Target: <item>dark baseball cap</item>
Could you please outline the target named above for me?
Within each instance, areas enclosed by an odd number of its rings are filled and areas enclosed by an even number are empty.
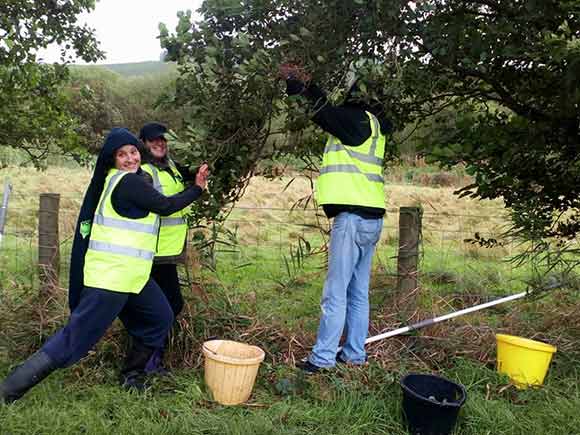
[[[144,141],[147,140],[153,140],[157,138],[161,137],[165,139],[164,135],[168,130],[166,126],[159,123],[153,122],[144,125],[141,129],[139,134],[139,138]]]

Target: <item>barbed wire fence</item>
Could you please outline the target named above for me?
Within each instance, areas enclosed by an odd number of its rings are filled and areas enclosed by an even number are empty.
[[[470,296],[482,298],[502,295],[521,290],[524,280],[525,271],[516,268],[508,261],[517,248],[510,244],[499,245],[492,249],[480,247],[468,241],[477,233],[484,237],[495,237],[506,229],[507,221],[503,209],[497,209],[497,213],[483,215],[464,213],[421,211],[417,227],[407,228],[418,240],[401,242],[401,234],[407,234],[400,221],[404,208],[389,208],[385,217],[382,235],[377,247],[371,286],[373,292],[386,295],[398,289],[404,294],[400,306],[409,306],[419,289],[429,289],[441,294]],[[192,247],[206,246],[194,255],[197,268],[210,267],[226,284],[237,285],[243,275],[251,276],[254,291],[268,290],[275,286],[283,288],[302,276],[318,272],[318,280],[323,279],[326,260],[324,247],[328,239],[330,224],[319,209],[237,207],[222,227],[192,229],[189,234]],[[76,192],[61,192],[57,202],[54,195],[26,196],[16,189],[7,216],[3,243],[0,249],[0,288],[6,291],[13,287],[34,290],[41,289],[46,279],[53,279],[57,285],[66,287],[69,273],[70,251],[81,198]],[[418,268],[405,272],[410,281],[401,288],[401,249],[411,249],[411,257],[415,256]],[[58,226],[48,235],[43,233],[42,220]],[[42,198],[49,201],[48,209],[41,207]],[[48,267],[54,267],[56,275],[47,274]],[[56,243],[58,246],[42,246],[47,243]],[[187,277],[192,264],[187,264]],[[213,238],[213,243],[199,243],[206,242]]]

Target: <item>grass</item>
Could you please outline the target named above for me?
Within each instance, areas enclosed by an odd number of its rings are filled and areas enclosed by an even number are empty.
[[[237,407],[225,407],[212,403],[198,372],[177,371],[172,379],[158,381],[145,396],[121,391],[109,379],[115,377],[114,370],[105,367],[105,382],[87,386],[85,380],[71,380],[69,375],[59,374],[40,386],[24,400],[9,407],[0,407],[0,417],[4,423],[2,434],[76,434],[80,433],[101,434],[117,433],[130,434],[308,434],[313,433],[336,434],[406,434],[401,416],[401,392],[397,381],[403,372],[384,371],[376,362],[363,369],[340,369],[334,373],[304,380],[292,372],[283,372],[268,364],[264,365],[252,399],[248,404]],[[506,386],[506,380],[492,370],[464,359],[458,359],[453,368],[441,374],[464,384],[469,398],[461,413],[456,432],[463,435],[502,434],[554,433],[579,434],[577,411],[580,402],[577,388],[561,382],[550,382],[557,376],[552,376],[546,386],[539,390],[519,391]],[[285,380],[297,387],[289,393],[279,391],[264,379]]]
[[[315,338],[319,314],[319,301],[324,275],[324,254],[300,257],[296,252],[301,236],[316,245],[323,237],[306,225],[317,223],[314,210],[290,213],[285,210],[308,193],[308,181],[298,178],[284,191],[288,178],[272,182],[256,178],[226,225],[231,232],[225,239],[238,238],[238,246],[221,245],[214,273],[195,261],[187,267],[193,290],[184,288],[187,304],[170,344],[167,361],[173,370],[173,377],[155,380],[151,390],[142,395],[121,391],[116,382],[127,338],[117,323],[91,354],[71,369],[58,371],[13,406],[0,406],[0,434],[307,434],[406,434],[401,414],[400,377],[409,372],[436,373],[465,385],[469,396],[460,416],[456,434],[580,434],[577,410],[580,405],[580,308],[578,292],[555,292],[540,300],[528,300],[503,305],[369,346],[370,363],[365,369],[344,367],[307,379],[292,367],[295,360],[306,355]],[[436,187],[400,183],[387,185],[389,208],[377,253],[371,286],[372,334],[399,327],[408,320],[396,307],[396,260],[399,206],[421,204],[425,208],[420,282],[422,291],[413,299],[411,321],[474,305],[501,295],[522,291],[533,275],[530,267],[515,269],[505,260],[516,248],[484,249],[462,242],[476,231],[492,236],[502,232],[501,204],[456,199],[451,192],[458,186]],[[67,250],[88,173],[82,169],[69,172],[53,169],[43,173],[25,169],[5,168],[16,189],[9,207],[8,233],[0,252],[0,317],[0,379],[16,363],[32,352],[66,320],[66,290],[60,289],[42,297],[37,294],[34,268],[37,195],[44,190],[62,192],[61,238],[63,246],[62,284],[66,285]],[[201,342],[212,335],[260,345],[267,353],[250,402],[237,407],[223,407],[212,401],[203,381]],[[505,332],[550,342],[558,347],[544,388],[519,391],[495,370],[494,332]],[[393,172],[392,182],[405,171],[401,169]],[[416,174],[430,174],[430,168],[421,168]]]

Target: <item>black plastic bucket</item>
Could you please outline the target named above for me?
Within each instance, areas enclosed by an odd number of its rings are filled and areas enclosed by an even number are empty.
[[[448,435],[453,431],[460,409],[467,397],[465,388],[461,385],[441,377],[427,374],[417,374],[411,373],[402,378],[400,382],[403,393],[403,411],[410,433],[414,435]]]

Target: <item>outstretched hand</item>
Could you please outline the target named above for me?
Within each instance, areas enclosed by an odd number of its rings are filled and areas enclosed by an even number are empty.
[[[200,167],[197,172],[195,178],[195,184],[203,189],[205,189],[207,184],[207,179],[209,175],[209,166],[205,163],[200,166]]]

